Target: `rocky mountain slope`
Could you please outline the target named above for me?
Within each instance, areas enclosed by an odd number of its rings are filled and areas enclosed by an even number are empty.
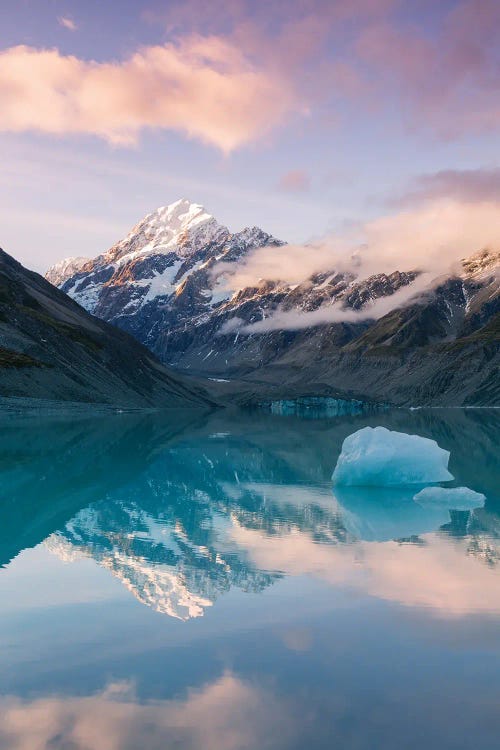
[[[209,406],[201,391],[186,386],[180,377],[171,375],[146,348],[125,333],[92,316],[67,296],[37,274],[28,270],[0,249],[0,397],[23,397],[114,405],[125,407],[170,407]]]
[[[219,386],[229,395],[235,391],[234,377],[248,384],[244,398],[253,399],[252,390],[272,398],[287,398],[300,395],[327,395],[403,405],[500,405],[500,313],[499,254],[485,251],[465,262],[457,275],[443,279],[435,288],[386,314],[378,320],[366,320],[355,323],[331,323],[304,329],[242,335],[237,332],[215,338],[217,349],[204,363],[205,370],[230,381]],[[194,368],[199,358],[206,357],[211,347],[200,338],[199,355],[186,362]]]
[[[330,395],[403,404],[500,404],[499,358],[500,255],[486,249],[463,262],[462,267],[419,295],[420,273],[412,267],[360,278],[353,272],[333,270],[312,276],[297,284],[263,280],[253,287],[231,288],[231,273],[253,249],[269,245],[269,251],[283,243],[255,227],[232,235],[201,207],[183,199],[144,218],[124,240],[93,260],[70,259],[52,268],[46,275],[88,310],[134,335],[164,362],[192,374],[232,383],[220,387],[231,398],[252,400],[261,396]],[[285,329],[261,324],[276,314],[323,312],[334,307],[349,314],[346,320]],[[369,310],[370,305],[408,288],[407,302],[378,318],[354,313]]]

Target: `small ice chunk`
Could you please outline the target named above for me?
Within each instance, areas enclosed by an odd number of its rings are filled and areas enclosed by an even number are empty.
[[[474,491],[466,487],[449,488],[435,487],[427,487],[415,495],[413,499],[419,504],[424,507],[444,507],[454,510],[471,510],[483,506],[486,498],[483,494]]]
[[[350,435],[344,440],[341,453],[332,476],[333,484],[343,486],[403,486],[415,484],[421,485],[451,480],[454,478],[448,470],[449,452],[439,447],[435,440],[394,431],[379,426],[374,428],[366,427]]]

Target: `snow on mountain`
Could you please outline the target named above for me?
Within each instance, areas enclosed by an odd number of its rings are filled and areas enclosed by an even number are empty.
[[[256,248],[286,244],[257,227],[247,228],[233,234],[199,205],[182,199],[150,214],[137,224],[123,240],[72,274],[69,264],[65,278],[59,273],[59,286],[89,311],[131,333],[167,362],[179,364],[179,358],[190,345],[197,347],[199,338],[208,343],[228,330],[236,329],[239,321],[249,325],[271,315],[278,309],[309,312],[337,301],[356,310],[377,297],[388,295],[415,279],[416,273],[380,274],[357,286],[354,274],[339,274],[334,270],[305,279],[300,285],[262,280],[254,288],[232,289],[224,271],[231,264],[237,264]],[[211,356],[210,351],[203,351],[203,362]],[[48,277],[55,276],[54,269],[49,269]]]
[[[69,259],[50,268],[46,276],[89,311],[106,320],[134,331],[137,336],[138,316],[142,318],[140,326],[151,324],[152,329],[156,327],[159,310],[163,311],[165,306],[177,309],[176,317],[204,313],[232,296],[222,278],[213,274],[214,265],[220,261],[234,263],[256,247],[284,244],[257,227],[247,228],[237,233],[231,233],[228,228],[220,224],[200,205],[181,199],[148,215],[133,228],[126,237],[107,251],[84,265],[76,268]],[[150,329],[137,337],[150,340],[154,332]],[[142,315],[143,308],[147,308],[147,313]]]
[[[80,271],[91,259],[87,257],[78,256],[64,259],[53,265],[47,272],[45,276],[46,279],[55,286],[61,286],[67,278],[69,278]]]
[[[277,310],[307,312],[337,303],[354,310],[361,309],[366,303],[391,294],[416,280],[416,272],[378,274],[358,285],[353,274],[330,271],[312,276],[298,285],[265,280],[255,286],[243,289],[232,289],[224,270],[230,264],[237,264],[256,248],[286,244],[257,227],[247,228],[233,234],[198,204],[182,199],[148,215],[133,228],[127,236],[104,253],[71,274],[71,265],[63,278],[61,271],[57,275],[59,286],[89,311],[131,333],[166,362],[178,365],[188,347],[198,347],[198,341],[208,342],[243,323],[250,325],[274,314]],[[212,356],[208,350],[203,352],[201,362]],[[49,269],[48,278],[56,277],[55,269]]]
[[[211,242],[218,236],[226,232],[226,228],[221,226],[201,205],[192,203],[186,199],[181,199],[171,204],[160,208],[148,215],[135,226],[125,238],[117,243],[106,253],[102,257],[104,263],[116,262],[124,260],[129,261],[148,254],[175,252],[181,257],[187,257],[198,249]]]
[[[212,606],[213,600],[189,590],[180,572],[166,564],[153,564],[145,559],[131,554],[124,550],[115,547],[111,551],[89,546],[80,546],[77,541],[68,540],[63,534],[57,533],[47,538],[44,543],[48,550],[64,562],[70,562],[87,557],[92,559],[119,580],[138,601],[160,613],[184,621],[202,616],[206,608]]]
[[[149,214],[123,239],[106,252],[73,271],[69,262],[67,273],[50,268],[48,278],[57,278],[59,287],[93,314],[129,332],[156,354],[163,362],[197,374],[238,377],[274,363],[304,371],[306,365],[316,368],[326,366],[325,351],[329,351],[336,368],[340,351],[359,351],[375,346],[379,354],[402,346],[404,351],[472,334],[498,313],[500,253],[486,249],[467,259],[429,287],[429,277],[410,267],[357,279],[355,270],[339,272],[335,267],[312,275],[297,284],[265,279],[244,288],[231,288],[231,265],[236,269],[254,249],[286,244],[255,226],[232,234],[201,206],[183,199]],[[381,320],[391,314],[395,321],[387,325],[367,315],[357,317],[350,313],[369,309],[371,304],[396,294],[393,309],[389,301]],[[303,314],[314,313],[309,319],[320,321],[299,333],[301,326],[278,325],[290,312],[292,323]],[[335,321],[329,310],[347,310],[350,322]],[[399,319],[402,308],[411,318],[403,325]],[[265,322],[277,315],[278,324]],[[328,381],[334,374],[333,366],[328,371]],[[373,358],[364,363],[372,368]]]
[[[107,570],[125,586],[139,602],[162,614],[184,621],[203,616],[205,609],[213,604],[212,599],[189,590],[181,572],[166,564],[153,564],[144,558],[136,556],[116,547],[111,550],[106,550],[90,546],[79,546],[78,541],[71,541],[58,532],[47,538],[44,543],[48,550],[64,562],[70,562],[87,557],[93,559],[99,565]]]
[[[116,577],[138,601],[158,612],[183,621],[202,616],[220,595],[234,586],[246,591],[260,590],[271,582],[271,576],[236,558],[226,535],[233,522],[223,494],[215,514],[211,498],[221,490],[210,493],[197,489],[200,479],[195,473],[200,454],[193,455],[189,446],[186,457],[179,459],[185,469],[186,462],[193,461],[193,485],[177,479],[175,459],[168,472],[162,460],[127,490],[126,499],[109,497],[81,510],[60,530],[50,535],[44,542],[49,551],[66,563],[87,557]],[[196,523],[190,528],[184,517],[178,515],[177,503],[182,498],[191,520],[193,513],[200,512],[204,519],[203,529]],[[212,487],[220,487],[210,471]]]

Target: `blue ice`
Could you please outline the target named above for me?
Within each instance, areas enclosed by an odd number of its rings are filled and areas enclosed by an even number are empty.
[[[344,440],[341,453],[332,476],[333,484],[339,486],[373,486],[378,487],[391,486],[423,485],[452,480],[453,476],[448,470],[449,452],[443,449],[432,439],[390,430],[381,426],[374,427],[365,427],[350,435]]]

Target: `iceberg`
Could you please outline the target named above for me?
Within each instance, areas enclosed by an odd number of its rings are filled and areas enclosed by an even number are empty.
[[[462,511],[472,510],[483,506],[486,498],[483,494],[474,491],[466,487],[449,488],[435,487],[426,487],[413,497],[414,501],[423,507],[444,507],[449,509]]]
[[[350,435],[344,440],[341,453],[332,476],[333,484],[339,486],[389,486],[423,485],[452,480],[453,476],[448,470],[449,452],[441,448],[434,440],[419,436],[393,431],[378,425],[376,428],[365,427]]]

